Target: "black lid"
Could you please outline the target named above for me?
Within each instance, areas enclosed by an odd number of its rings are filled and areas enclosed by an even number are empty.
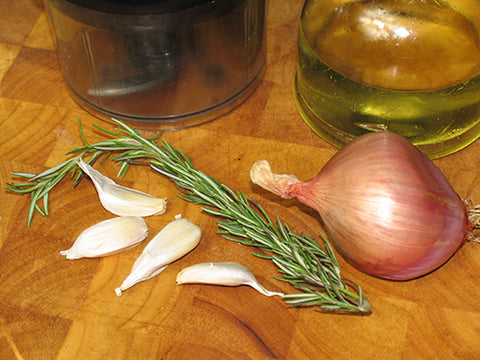
[[[194,7],[204,3],[213,2],[217,2],[214,0],[65,0],[80,7],[108,13],[117,14],[129,14],[134,15],[167,13],[179,11]]]

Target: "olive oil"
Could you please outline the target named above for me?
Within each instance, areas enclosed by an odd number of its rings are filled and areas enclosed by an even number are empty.
[[[459,150],[477,139],[480,135],[480,42],[478,30],[472,19],[456,7],[437,1],[409,1],[409,6],[404,9],[399,8],[403,0],[349,2],[337,7],[333,11],[320,1],[305,6],[299,30],[299,63],[295,79],[295,92],[298,108],[307,123],[324,139],[338,147],[369,131],[391,131],[403,135],[430,157],[437,158]]]

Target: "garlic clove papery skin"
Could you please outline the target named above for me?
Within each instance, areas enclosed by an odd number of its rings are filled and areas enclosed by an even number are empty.
[[[81,160],[77,163],[83,171],[90,177],[97,191],[100,201],[105,209],[118,216],[138,216],[142,217],[162,214],[165,212],[167,202],[165,198],[159,198],[134,189],[128,188],[117,184],[111,179],[105,176],[88,164]]]
[[[340,255],[357,268],[376,277],[395,280],[410,280],[429,273],[445,263],[463,243],[470,225],[464,204],[437,167],[431,161],[404,138],[393,133],[372,133],[360,137],[348,144],[331,158],[316,177],[307,181],[291,182],[285,185],[275,183],[284,198],[297,197],[301,202],[317,210],[322,220],[323,226],[330,240]],[[268,181],[274,181],[275,176],[267,176]]]
[[[283,293],[269,291],[262,286],[248,268],[237,263],[231,262],[220,262],[214,263],[210,262],[193,265],[184,269],[178,273],[176,280],[177,285],[180,285],[190,283],[197,283],[214,285],[233,286],[247,285],[250,286],[265,296],[284,296]]]
[[[171,263],[177,260],[195,248],[199,244],[202,233],[201,228],[185,218],[181,218],[173,221],[166,225],[146,246],[141,254],[135,262],[128,277],[124,280],[120,287],[115,289],[116,295],[121,296],[123,291],[142,281],[147,280],[157,275],[161,272]]]
[[[103,221],[92,226],[83,231],[74,242],[71,248],[60,252],[60,254],[71,260],[75,259],[86,258],[101,257],[114,254],[131,248],[136,246],[148,236],[148,229],[144,220],[139,217],[118,217]]]

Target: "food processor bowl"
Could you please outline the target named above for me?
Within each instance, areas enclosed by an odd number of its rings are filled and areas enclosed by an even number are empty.
[[[82,108],[102,119],[116,118],[129,122],[137,128],[156,129],[177,129],[193,126],[218,118],[244,101],[255,89],[264,74],[266,58],[265,32],[264,27],[266,8],[265,0],[95,0],[44,0],[54,35],[60,67],[69,92]]]

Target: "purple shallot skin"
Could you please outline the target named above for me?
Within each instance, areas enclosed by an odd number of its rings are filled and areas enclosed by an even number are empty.
[[[332,157],[313,180],[301,181],[291,175],[281,175],[271,174],[270,179],[260,185],[285,198],[296,198],[306,205],[317,210],[329,239],[341,256],[357,268],[376,277],[395,280],[407,280],[419,277],[436,269],[446,262],[462,245],[470,228],[470,222],[463,202],[434,163],[403,137],[393,133],[384,132],[365,134],[348,144]]]

